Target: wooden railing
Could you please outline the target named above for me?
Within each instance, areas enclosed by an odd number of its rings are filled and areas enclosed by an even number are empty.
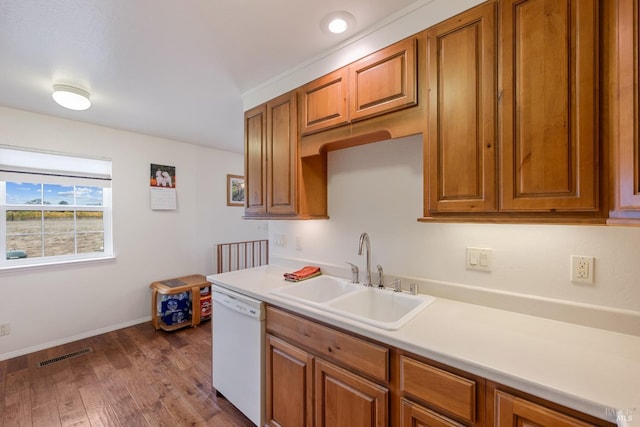
[[[268,240],[254,240],[250,241],[223,243],[217,245],[217,272],[220,273],[259,266],[268,264],[269,260],[268,245]]]

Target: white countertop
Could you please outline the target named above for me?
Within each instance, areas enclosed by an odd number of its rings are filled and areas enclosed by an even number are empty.
[[[640,337],[440,298],[398,330],[390,331],[380,329],[274,295],[269,291],[286,285],[282,275],[292,269],[275,265],[260,267],[207,276],[207,280],[215,284],[381,342],[385,343],[549,400],[608,421],[616,422],[616,411],[622,411],[617,424],[627,426],[640,425]]]

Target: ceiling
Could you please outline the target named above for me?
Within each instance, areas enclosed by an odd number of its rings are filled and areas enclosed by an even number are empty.
[[[243,151],[242,95],[295,67],[332,49],[414,3],[425,3],[417,0],[30,0],[0,0],[0,105],[8,107],[237,152]],[[92,107],[85,111],[69,111],[55,104],[51,97],[53,83],[74,84],[91,92]],[[320,29],[322,17],[336,10],[346,10],[356,17],[356,27],[339,36],[328,34]]]

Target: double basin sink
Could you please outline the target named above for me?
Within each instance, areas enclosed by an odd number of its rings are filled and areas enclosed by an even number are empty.
[[[373,326],[387,330],[396,330],[418,314],[435,300],[432,296],[419,294],[414,295],[385,288],[367,287],[361,284],[353,284],[348,280],[332,276],[322,275],[317,277],[300,282],[289,284],[271,291],[272,294],[303,304],[311,306]]]

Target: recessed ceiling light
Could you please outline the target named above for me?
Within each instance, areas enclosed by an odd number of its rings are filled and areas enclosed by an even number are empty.
[[[338,34],[344,32],[348,27],[348,23],[342,18],[335,18],[328,24],[328,28],[330,32]]]
[[[337,34],[344,33],[347,29],[352,28],[355,24],[355,19],[351,13],[344,11],[337,11],[329,14],[323,18],[321,24],[321,28],[325,31],[327,31],[333,34]]]
[[[89,92],[73,86],[62,84],[54,84],[53,87],[54,90],[52,96],[55,102],[66,108],[79,111],[88,109],[91,105],[90,96]]]

